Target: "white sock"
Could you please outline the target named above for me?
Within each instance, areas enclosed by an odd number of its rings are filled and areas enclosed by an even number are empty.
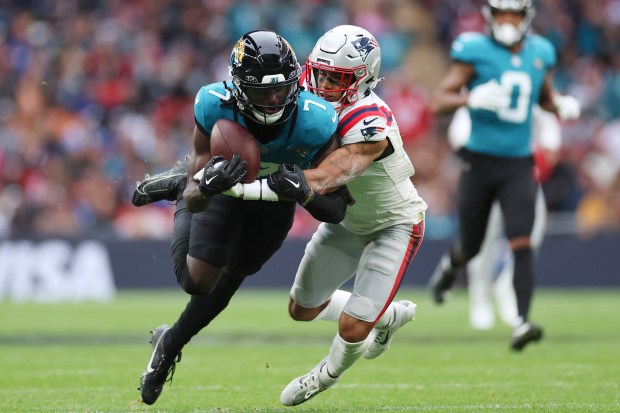
[[[388,307],[377,323],[376,322],[375,327],[379,328],[383,328],[391,325],[393,322],[396,316],[396,310],[395,305],[401,305],[394,302],[392,302]]]
[[[346,291],[340,290],[336,290],[332,296],[330,302],[313,321],[319,320],[332,321],[338,321],[342,312],[344,307],[349,299],[352,293]]]
[[[337,378],[355,363],[364,353],[368,345],[366,340],[356,343],[348,343],[341,338],[339,334],[336,334],[331,346],[327,362],[327,374],[333,379]]]
[[[519,316],[514,319],[512,327],[514,329],[520,326],[525,322],[523,318],[520,316]]]

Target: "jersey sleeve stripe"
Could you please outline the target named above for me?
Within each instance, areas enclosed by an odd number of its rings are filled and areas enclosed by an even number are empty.
[[[339,122],[337,132],[341,135],[339,136],[344,136],[352,127],[358,123],[361,119],[369,117],[374,116],[380,117],[388,120],[388,123],[391,123],[391,113],[389,119],[386,115],[386,112],[380,108],[376,104],[360,107],[353,110],[349,113],[344,116]]]
[[[379,109],[384,113],[386,120],[387,118],[387,125],[388,127],[391,126],[393,120],[393,116],[391,111],[387,108],[383,106]]]
[[[409,266],[416,255],[422,242],[424,235],[424,220],[423,220],[413,226],[412,232],[408,246],[408,247],[402,262],[392,290],[384,306],[374,322],[376,324],[387,309],[399,289],[405,274]]]

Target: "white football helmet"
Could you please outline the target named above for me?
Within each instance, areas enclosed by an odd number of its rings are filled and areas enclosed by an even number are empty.
[[[317,42],[306,63],[306,86],[310,92],[330,100],[329,96],[337,92],[341,94],[338,100],[329,102],[337,109],[347,106],[368,95],[381,79],[379,75],[381,60],[381,53],[378,43],[372,34],[363,28],[351,25],[342,25],[334,28],[325,33]],[[319,74],[323,80],[328,78],[333,87],[325,88],[323,82],[319,82]]]
[[[496,41],[503,45],[510,47],[520,42],[523,38],[528,30],[535,15],[535,9],[533,8],[531,0],[487,0],[487,4],[482,7],[482,12],[489,26],[491,34]],[[516,27],[509,23],[501,24],[497,24],[494,19],[493,15],[495,11],[508,11],[519,12],[523,14],[523,21]]]

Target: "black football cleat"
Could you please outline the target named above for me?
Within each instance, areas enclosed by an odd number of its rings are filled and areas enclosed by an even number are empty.
[[[429,280],[429,287],[432,293],[433,299],[436,304],[442,304],[445,300],[447,292],[451,290],[456,280],[459,270],[459,269],[451,266],[451,260],[449,255],[443,255]]]
[[[152,175],[146,174],[144,180],[136,182],[136,189],[133,194],[132,201],[133,205],[138,207],[162,200],[175,201],[177,200],[178,191],[184,189],[186,182],[188,172],[189,154],[183,161],[177,161],[176,165],[171,169],[160,174]]]
[[[146,404],[151,405],[155,403],[162,391],[164,385],[167,381],[171,382],[176,368],[176,363],[181,361],[181,352],[179,351],[177,355],[170,356],[165,353],[163,344],[165,335],[171,329],[165,324],[151,331],[152,335],[151,343],[152,345],[152,352],[146,368],[140,378],[140,387],[137,389],[140,390],[142,401]]]
[[[532,323],[524,322],[518,326],[513,330],[511,342],[511,349],[515,351],[520,351],[528,344],[532,342],[537,342],[541,340],[543,336],[543,331],[541,327],[537,325]]]

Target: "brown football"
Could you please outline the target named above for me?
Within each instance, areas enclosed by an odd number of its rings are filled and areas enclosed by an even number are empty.
[[[212,129],[210,139],[210,146],[212,155],[215,156],[219,155],[224,157],[225,159],[230,160],[234,154],[239,154],[242,160],[247,161],[247,173],[241,182],[246,183],[254,182],[258,174],[260,167],[260,151],[256,140],[252,134],[244,127],[239,123],[223,118],[216,121]]]

